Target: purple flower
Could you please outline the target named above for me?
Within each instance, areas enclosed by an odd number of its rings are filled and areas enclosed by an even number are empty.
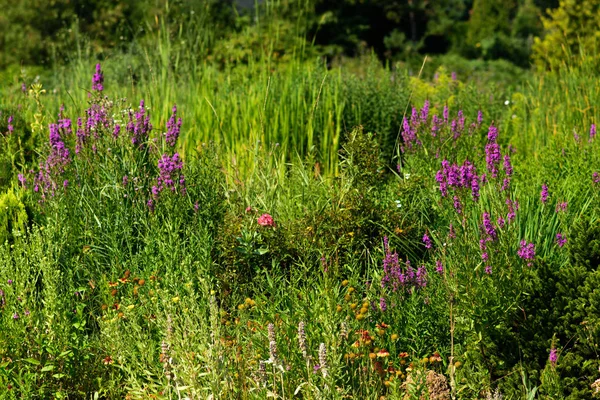
[[[427,271],[424,265],[420,266],[417,270],[416,277],[416,284],[420,287],[426,287],[427,283]]]
[[[150,211],[153,212],[154,212],[155,207],[154,202],[152,199],[149,199],[147,202],[147,206]]]
[[[456,81],[457,79],[457,73],[454,71],[451,72],[451,77],[452,81]]]
[[[13,314],[13,320],[16,320],[20,318],[19,314],[16,312]]]
[[[500,229],[504,228],[505,224],[505,222],[504,218],[500,217],[497,220],[497,224]]]
[[[595,184],[599,184],[600,182],[600,176],[599,172],[593,172],[592,177],[593,181]]]
[[[23,174],[19,173],[21,174],[18,174],[18,179],[21,184],[23,188],[26,188],[26,179]]]
[[[27,91],[27,87],[25,83],[23,82],[21,85],[21,89],[23,93],[26,93]]]
[[[115,124],[113,131],[113,136],[116,140],[119,137],[120,131],[121,128],[119,124]]]
[[[443,118],[445,123],[447,124],[449,119],[449,109],[447,105],[445,105],[443,111]]]
[[[139,109],[134,115],[130,111],[129,117],[129,121],[126,127],[127,132],[131,135],[131,140],[132,144],[142,147],[146,141],[153,127],[150,121],[150,117],[145,107],[144,100],[141,99]]]
[[[512,200],[507,198],[506,203],[508,207],[507,220],[509,223],[513,221],[516,217],[516,212],[519,208],[518,202],[516,201],[517,200],[513,201]]]
[[[549,359],[549,360],[554,367],[557,364],[558,356],[557,350],[554,348],[552,348],[550,352]]]
[[[481,110],[478,111],[477,120],[477,124],[480,126],[483,121],[483,114]]]
[[[449,227],[449,233],[448,235],[450,239],[452,239],[456,238],[456,236],[453,226],[453,224],[450,224]]]
[[[170,189],[171,191],[175,191],[175,181],[179,180],[179,186],[182,190],[185,186],[185,181],[179,171],[181,171],[183,167],[183,163],[178,153],[175,153],[172,157],[167,154],[163,154],[161,158],[158,162],[159,176],[157,179],[157,185],[152,188],[153,195],[156,196],[166,188]]]
[[[443,272],[444,271],[443,266],[440,260],[436,260],[436,272],[441,275]]]
[[[127,186],[129,181],[129,179],[127,175],[126,175],[124,176],[123,176],[122,180],[122,184],[123,186]]]
[[[548,199],[548,186],[545,184],[542,185],[541,195],[540,193],[541,202],[545,205]]]
[[[496,240],[497,238],[497,233],[491,221],[490,214],[486,212],[483,215],[483,225],[485,232],[491,240]]]
[[[489,254],[486,252],[485,252],[481,254],[481,257],[483,261],[488,261],[489,259]]]
[[[492,267],[489,265],[488,264],[485,268],[485,273],[489,275],[493,274],[492,273]]]
[[[12,279],[8,279],[7,281],[8,285],[12,285],[13,284],[13,280]]]
[[[26,315],[24,316],[29,316],[30,314],[30,312],[27,308],[24,313]]]
[[[568,203],[566,202],[561,202],[557,203],[555,211],[557,212],[555,213],[561,212],[565,212],[567,211]]]
[[[504,157],[504,170],[507,176],[511,176],[513,173],[513,169],[511,164],[510,155],[508,154],[507,153]]]
[[[566,236],[561,233],[557,233],[556,236],[556,242],[558,246],[562,248],[566,243],[567,241]]]
[[[200,207],[198,201],[196,201],[193,207],[195,212],[197,213],[198,212]]]
[[[480,191],[479,178],[475,175],[473,179],[471,181],[471,185],[472,197],[475,202],[477,202],[480,196]]]
[[[431,239],[430,238],[427,233],[425,233],[422,239],[423,243],[425,244],[425,248],[427,249],[431,249],[432,247]]]
[[[498,135],[498,132],[497,127],[493,126],[495,125],[490,125],[489,129],[488,130],[488,141],[491,143],[495,143],[497,139]]]
[[[385,312],[387,310],[387,306],[386,301],[384,297],[382,297],[380,298],[379,307],[382,312]]]
[[[96,66],[96,71],[93,77],[92,82],[92,90],[99,91],[97,92],[102,92],[103,90],[103,86],[104,80],[103,73],[101,70],[101,65],[98,63]]]
[[[595,124],[591,124],[589,135],[590,135],[590,139],[594,139],[596,135],[596,126]]]
[[[462,208],[460,200],[458,197],[459,196],[454,196],[453,199],[453,205],[458,215],[462,213]]]
[[[179,136],[182,123],[182,119],[177,117],[177,108],[175,104],[172,109],[172,114],[167,123],[166,141],[169,146],[174,147]]]
[[[535,257],[535,247],[534,243],[529,243],[525,240],[520,241],[520,248],[517,253],[520,258],[526,260],[533,260]]]
[[[12,134],[14,130],[14,126],[12,124],[13,120],[13,116],[12,115],[8,117],[8,124],[7,129],[8,127],[8,133],[11,134]]]
[[[430,105],[429,100],[426,100],[424,103],[423,107],[421,110],[421,122],[425,123],[427,120],[429,112],[429,109]]]
[[[499,144],[491,142],[493,143],[489,143],[485,146],[486,158],[486,162],[488,171],[490,172],[493,178],[496,178],[498,173],[498,167],[501,160],[501,154]]]
[[[69,182],[68,180],[64,180],[63,183],[63,188],[67,189],[66,188],[68,187],[69,183]]]

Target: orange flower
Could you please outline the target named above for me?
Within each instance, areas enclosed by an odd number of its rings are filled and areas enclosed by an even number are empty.
[[[379,323],[381,324],[376,324],[376,327],[380,329],[385,329],[389,327],[389,325],[388,325],[383,322]]]
[[[117,280],[123,284],[127,284],[125,283],[129,282],[127,278],[120,278]]]
[[[387,357],[391,354],[385,349],[382,349],[377,353],[377,357],[381,358],[383,357]]]
[[[110,355],[109,355],[103,359],[103,363],[106,365],[113,364],[114,362],[114,361]]]
[[[118,286],[118,282],[110,282],[108,283],[109,287],[116,287]]]
[[[401,352],[400,354],[399,352],[399,357],[402,358],[407,358],[409,356],[407,352]]]

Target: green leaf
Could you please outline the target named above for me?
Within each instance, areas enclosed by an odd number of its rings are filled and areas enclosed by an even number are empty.
[[[46,372],[54,370],[55,366],[50,364],[45,366],[41,369],[41,372]]]
[[[31,364],[35,365],[39,365],[41,364],[40,361],[37,360],[32,358],[28,358],[23,360]]]

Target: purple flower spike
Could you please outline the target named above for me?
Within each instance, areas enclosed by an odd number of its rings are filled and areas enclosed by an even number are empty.
[[[93,77],[92,82],[92,90],[99,91],[97,92],[101,92],[103,91],[103,87],[104,79],[103,73],[101,70],[101,65],[98,63],[96,66],[96,71]]]
[[[549,359],[549,360],[553,366],[556,366],[558,358],[558,354],[556,349],[554,348],[552,348],[550,352]]]
[[[545,205],[548,199],[548,186],[545,184],[543,184],[540,196],[541,202]]]
[[[567,241],[566,236],[561,233],[557,233],[556,238],[556,242],[558,246],[562,248],[566,243]]]
[[[444,269],[442,264],[440,260],[437,260],[436,263],[436,272],[441,275],[442,274],[443,274]]]
[[[425,244],[425,248],[427,249],[431,249],[432,247],[431,239],[430,238],[427,233],[425,233],[422,239],[423,243]]]
[[[169,146],[174,147],[179,136],[182,123],[182,119],[177,117],[177,108],[175,104],[172,109],[172,114],[170,118],[167,123],[166,141]]]
[[[589,135],[590,135],[590,139],[594,139],[596,135],[596,126],[595,124],[591,124]]]
[[[520,258],[526,260],[533,260],[535,257],[535,247],[534,243],[529,243],[525,240],[520,241],[520,248],[517,253]]]
[[[485,273],[489,275],[493,274],[492,273],[492,267],[489,265],[488,264],[485,268]]]

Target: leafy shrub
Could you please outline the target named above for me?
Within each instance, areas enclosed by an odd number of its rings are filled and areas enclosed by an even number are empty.
[[[558,8],[549,11],[548,17],[542,18],[544,33],[543,38],[536,38],[533,48],[533,58],[536,65],[539,69],[556,69],[565,64],[570,64],[578,59],[583,54],[588,54],[593,59],[599,48],[597,27],[600,20],[600,2],[596,0],[582,2],[574,0],[561,0]]]

